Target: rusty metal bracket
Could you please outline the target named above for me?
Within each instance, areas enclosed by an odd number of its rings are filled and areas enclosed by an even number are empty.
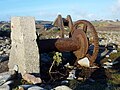
[[[60,16],[59,14],[58,16],[55,20],[53,24],[55,26],[59,27],[61,31],[61,37],[64,38],[64,34],[65,28],[64,30],[65,26],[69,27],[70,33],[72,30],[73,24],[72,19],[70,15],[67,15],[67,18],[62,18],[61,14]]]

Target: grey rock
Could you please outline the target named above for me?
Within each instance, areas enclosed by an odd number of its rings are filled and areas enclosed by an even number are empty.
[[[111,63],[116,64],[120,63],[119,61],[115,61]]]
[[[8,72],[0,73],[0,87],[2,85],[12,78],[13,78],[13,77],[15,73],[14,71],[10,71]]]
[[[67,78],[68,80],[72,80],[76,78],[75,74],[76,70],[73,70],[69,72],[69,76]]]
[[[0,40],[4,39],[2,38],[4,37],[0,37]]]
[[[73,90],[67,86],[63,85],[62,86],[58,86],[52,90]]]
[[[112,68],[112,66],[119,63],[119,61],[115,61],[111,62],[105,62],[103,66],[105,68]]]
[[[10,85],[14,83],[14,82],[15,81],[11,80],[6,82],[2,85]]]
[[[19,69],[18,65],[14,65],[14,66],[13,70],[17,72],[19,71]]]
[[[6,45],[6,48],[10,49],[12,47],[10,45]]]
[[[3,53],[3,51],[0,51],[0,55],[4,54]]]
[[[0,56],[0,62],[1,62],[5,61],[9,59],[9,56],[7,55],[4,55]]]
[[[104,65],[109,66],[113,65],[113,63],[111,62],[105,62]]]
[[[69,81],[67,80],[63,80],[65,81],[61,81],[62,86],[64,83],[64,85],[69,83]]]
[[[112,53],[117,53],[118,51],[117,50],[113,50]]]
[[[9,55],[10,53],[10,49],[8,49],[4,52]]]
[[[3,45],[4,41],[5,40],[0,40],[0,44],[1,42]]]
[[[113,60],[109,59],[108,58],[108,62],[111,62]]]
[[[101,57],[105,56],[105,55],[110,51],[106,50],[102,53],[101,52]]]
[[[1,44],[0,51],[3,51],[4,48],[2,46]]]
[[[33,86],[31,85],[21,85],[17,87],[20,89],[18,90],[24,90],[25,89],[26,90],[31,87]]]
[[[2,45],[3,49],[6,48],[5,44],[3,43]]]
[[[9,49],[6,48],[4,48],[3,51],[5,52]]]
[[[33,86],[27,89],[30,90],[47,90],[43,88],[38,86]]]
[[[2,85],[1,87],[0,85],[0,90],[11,90],[9,85]]]
[[[10,44],[10,40],[9,39],[5,39],[5,44]]]
[[[104,57],[109,57],[111,55],[107,55]]]
[[[42,82],[41,78],[37,77],[33,76],[35,75],[28,74],[24,74],[23,76],[22,74],[22,78],[27,81],[34,84],[42,83]]]
[[[108,68],[112,68],[112,66],[104,66],[102,67],[107,69]]]

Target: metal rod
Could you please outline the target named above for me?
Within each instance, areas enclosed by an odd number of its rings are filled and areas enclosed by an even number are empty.
[[[79,49],[80,47],[80,43],[78,43],[78,41],[72,38],[61,38],[59,39],[52,39],[38,40],[38,44],[39,50],[41,53],[46,52],[57,51],[64,52],[71,51],[75,51]]]

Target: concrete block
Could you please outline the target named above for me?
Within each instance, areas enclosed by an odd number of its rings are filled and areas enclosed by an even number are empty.
[[[10,70],[14,68],[15,65],[18,65],[19,69],[19,73],[23,74],[28,73],[40,73],[40,65],[39,56],[39,52],[36,40],[37,39],[36,32],[35,21],[34,17],[12,17],[11,20],[11,35],[12,45],[10,53],[9,63],[8,65]]]

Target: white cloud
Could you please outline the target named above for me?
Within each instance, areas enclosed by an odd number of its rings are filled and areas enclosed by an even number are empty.
[[[112,6],[112,12],[115,13],[120,13],[120,0],[115,1],[117,2]]]
[[[73,16],[73,20],[79,20],[83,19],[90,20],[94,20],[98,17],[93,13],[91,12],[87,12],[86,10],[79,10],[81,9],[77,10],[70,14]]]
[[[111,17],[114,19],[120,19],[120,0],[116,0],[116,1],[111,7]]]

